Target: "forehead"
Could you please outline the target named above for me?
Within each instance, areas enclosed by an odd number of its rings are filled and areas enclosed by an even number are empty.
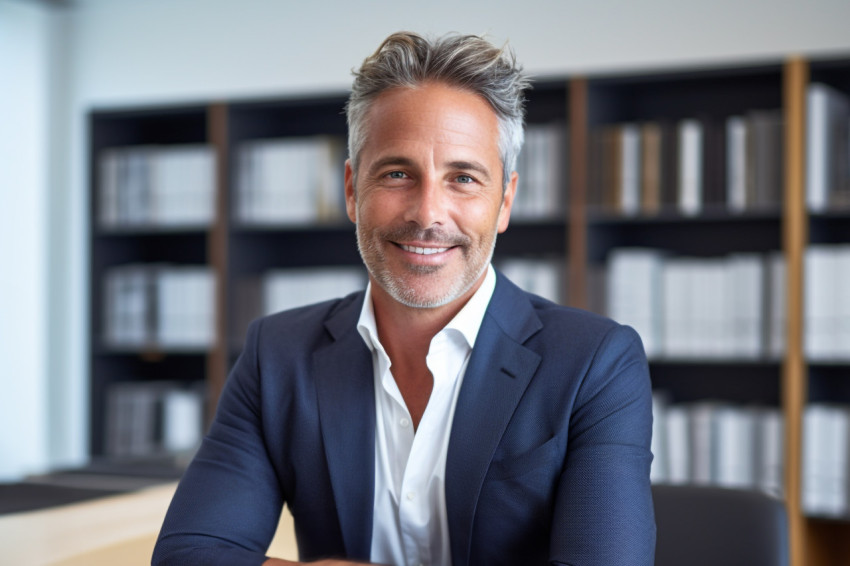
[[[409,144],[435,144],[447,147],[465,147],[479,151],[495,151],[498,155],[498,117],[484,98],[472,92],[440,83],[427,83],[416,87],[398,87],[385,91],[378,96],[368,112],[366,122],[367,126],[364,153],[369,153],[392,146],[399,149]]]

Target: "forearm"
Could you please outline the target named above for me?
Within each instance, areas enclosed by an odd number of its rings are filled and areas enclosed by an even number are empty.
[[[315,562],[306,563],[290,561],[276,558],[270,558],[264,562],[262,566],[295,566],[303,564],[311,564],[317,566],[341,566],[362,565],[367,563],[332,559]]]

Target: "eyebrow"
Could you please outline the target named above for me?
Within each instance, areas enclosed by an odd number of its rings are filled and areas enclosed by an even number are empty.
[[[381,158],[372,164],[371,165],[368,172],[373,173],[376,171],[388,166],[394,166],[413,167],[414,163],[411,159],[400,156],[389,156]]]
[[[485,181],[489,182],[491,178],[489,171],[485,166],[477,162],[471,161],[454,161],[447,164],[452,169],[468,170],[475,171],[485,178]]]
[[[370,174],[385,167],[390,166],[415,167],[415,163],[412,159],[401,156],[387,156],[378,160],[369,167]],[[446,166],[451,169],[473,171],[481,175],[488,183],[491,179],[489,171],[484,165],[474,161],[457,160],[447,163]]]

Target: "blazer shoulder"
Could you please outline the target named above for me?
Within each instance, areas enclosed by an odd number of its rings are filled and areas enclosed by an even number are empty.
[[[619,343],[625,346],[634,343],[642,345],[639,335],[630,326],[624,325],[608,317],[578,308],[561,305],[530,293],[524,292],[542,325],[538,337],[544,341],[553,340],[562,345],[566,343],[584,350],[595,350],[604,344]]]

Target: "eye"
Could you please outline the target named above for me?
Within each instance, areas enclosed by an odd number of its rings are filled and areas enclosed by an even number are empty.
[[[461,174],[456,177],[456,180],[458,183],[465,184],[473,183],[475,181],[474,178],[468,175]]]
[[[407,176],[404,172],[400,171],[392,171],[388,173],[387,172],[387,177],[391,179],[403,179]]]

